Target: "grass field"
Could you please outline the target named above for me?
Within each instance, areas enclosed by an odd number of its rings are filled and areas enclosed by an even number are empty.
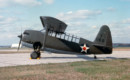
[[[112,49],[115,51],[130,51],[130,47],[117,47]]]
[[[31,65],[22,66],[8,67],[1,67],[0,70],[0,80],[130,80],[130,59],[114,59],[116,60],[112,60],[96,61],[84,61],[80,62],[64,63],[47,64]]]

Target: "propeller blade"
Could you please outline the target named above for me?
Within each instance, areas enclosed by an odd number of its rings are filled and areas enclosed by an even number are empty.
[[[20,38],[19,45],[17,50],[18,52],[21,44],[22,38],[22,34],[18,36]]]

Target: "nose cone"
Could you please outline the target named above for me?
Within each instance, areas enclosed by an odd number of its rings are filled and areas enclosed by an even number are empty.
[[[17,36],[20,38],[22,38],[22,34]]]

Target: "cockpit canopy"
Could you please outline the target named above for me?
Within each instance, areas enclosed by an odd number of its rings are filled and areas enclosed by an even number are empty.
[[[64,33],[66,29],[67,26],[68,25],[63,22],[55,18],[51,17],[44,16],[40,16],[41,21],[43,25],[43,28],[44,26],[46,30],[47,28],[49,32],[50,31],[58,33]]]

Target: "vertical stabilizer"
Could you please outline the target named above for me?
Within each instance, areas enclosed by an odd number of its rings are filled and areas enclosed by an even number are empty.
[[[103,25],[100,30],[94,42],[96,43],[94,44],[99,44],[103,46],[112,47],[112,41],[111,32],[108,26],[107,25]]]
[[[108,26],[107,25],[103,25],[100,30],[94,42],[94,46],[104,53],[112,53],[112,41],[111,32]]]

